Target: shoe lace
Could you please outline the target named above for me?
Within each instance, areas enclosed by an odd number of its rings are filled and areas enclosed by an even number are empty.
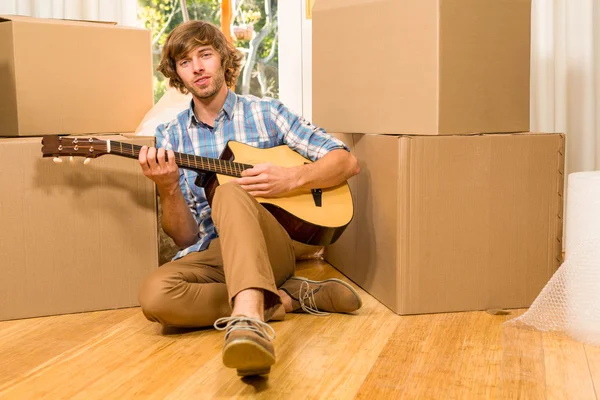
[[[214,329],[221,331],[226,330],[225,340],[227,339],[232,331],[245,330],[253,332],[271,341],[275,339],[276,336],[275,331],[270,325],[258,319],[241,316],[231,316],[229,317],[223,317],[216,320],[214,324]]]
[[[303,281],[300,286],[298,300],[302,309],[306,312],[313,315],[320,316],[325,316],[330,315],[330,313],[321,311],[317,308],[314,295],[315,295],[315,290],[310,289],[310,285],[307,281]]]

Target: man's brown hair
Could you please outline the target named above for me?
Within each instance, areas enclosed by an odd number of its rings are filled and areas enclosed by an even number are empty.
[[[218,27],[209,22],[204,21],[193,20],[181,24],[174,29],[168,37],[163,47],[161,61],[157,70],[170,80],[169,84],[185,94],[187,90],[178,75],[176,69],[176,62],[196,47],[207,45],[212,45],[220,55],[221,59],[221,65],[224,71],[225,77],[225,82],[228,87],[234,87],[241,68],[242,54],[227,39]]]

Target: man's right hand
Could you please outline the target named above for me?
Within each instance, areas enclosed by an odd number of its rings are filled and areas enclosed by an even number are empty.
[[[159,192],[171,192],[179,188],[179,169],[175,161],[175,156],[172,150],[165,151],[163,148],[157,149],[154,147],[143,146],[140,150],[138,159],[145,176],[152,180],[158,186]],[[168,161],[165,159],[167,154]]]

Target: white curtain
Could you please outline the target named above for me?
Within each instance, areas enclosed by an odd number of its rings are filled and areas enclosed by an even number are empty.
[[[129,26],[140,26],[137,20],[137,0],[0,0],[0,15],[23,15],[44,18],[73,19],[79,20],[102,21],[109,21],[116,22],[120,25]]]
[[[531,109],[531,131],[563,132],[567,134],[566,174],[582,171],[600,170],[600,0],[533,0],[532,10]]]
[[[566,157],[564,198],[567,203],[568,174],[576,172],[600,170],[600,0],[532,0],[531,96],[531,131],[562,132],[566,133]],[[562,220],[567,223],[566,202]],[[569,251],[565,246],[567,237],[563,237],[563,251]]]

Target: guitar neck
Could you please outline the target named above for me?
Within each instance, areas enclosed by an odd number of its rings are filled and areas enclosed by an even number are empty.
[[[207,171],[229,176],[240,177],[243,170],[254,167],[251,165],[230,161],[175,152],[175,162],[181,168],[199,171]],[[142,146],[126,143],[111,140],[107,142],[107,153],[120,156],[137,159]]]

